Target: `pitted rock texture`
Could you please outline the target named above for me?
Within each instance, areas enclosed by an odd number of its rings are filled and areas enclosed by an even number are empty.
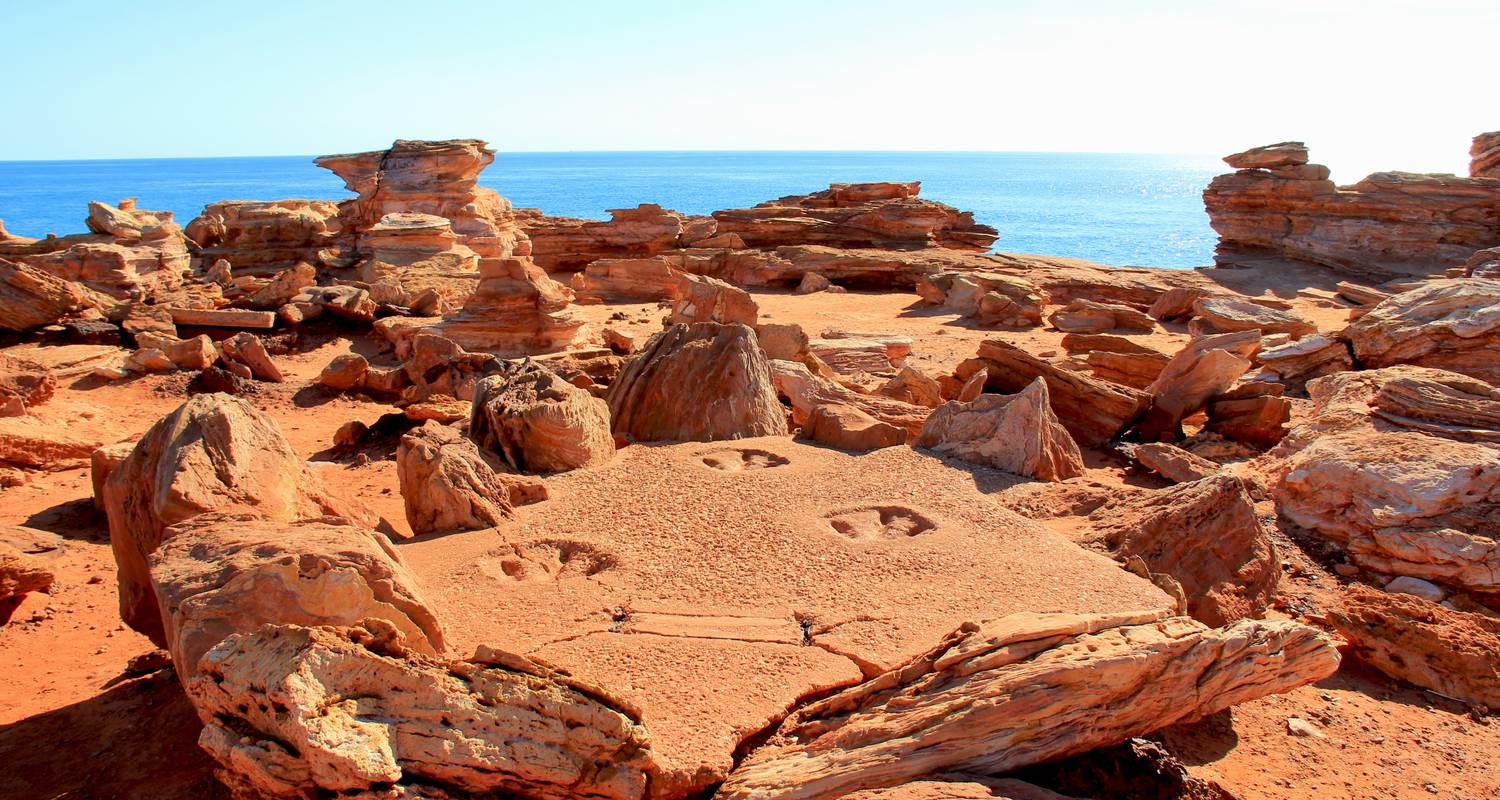
[[[117,300],[156,300],[182,287],[191,259],[182,230],[172,219],[172,213],[136,209],[133,199],[125,199],[117,207],[98,201],[90,202],[86,223],[90,233],[38,239],[8,236],[0,238],[0,258],[28,264],[56,278],[72,282]]]
[[[1052,410],[1045,378],[1039,377],[1016,395],[984,394],[967,403],[951,401],[934,410],[924,424],[914,444],[942,454],[1000,469],[1022,476],[1051,481],[1063,480],[1081,475],[1084,468],[1081,450]]]
[[[1332,640],[1314,629],[1291,622],[1244,621],[1215,630],[1183,617],[1156,618],[1151,614],[1100,616],[1018,614],[959,629],[936,650],[872,680],[797,710],[766,745],[753,752],[720,789],[717,796],[729,800],[773,798],[808,800],[839,797],[856,790],[890,787],[943,771],[966,770],[992,774],[1118,742],[1170,724],[1197,719],[1239,702],[1319,680],[1335,672],[1340,660]]]
[[[197,674],[201,658],[230,634],[250,634],[264,625],[347,626],[371,618],[383,620],[399,632],[410,649],[434,655],[443,649],[442,627],[424,599],[419,587],[384,534],[365,529],[339,517],[279,523],[245,513],[208,513],[173,527],[149,559],[150,576],[160,606],[167,648],[184,685]]]
[[[469,661],[445,661],[412,652],[390,626],[371,621],[366,628],[315,628],[270,624],[253,632],[231,636],[208,653],[185,688],[206,723],[198,743],[220,763],[219,778],[243,797],[294,799],[321,792],[361,800],[398,797],[446,798],[515,796],[549,800],[639,800],[646,796],[654,766],[650,739],[632,709],[598,688],[567,677],[520,656],[485,650]]]
[[[753,330],[743,324],[704,323],[675,325],[651,338],[638,353],[630,357],[607,395],[613,432],[642,441],[707,441],[787,434],[785,414],[772,387],[767,361]]]
[[[131,455],[110,471],[103,493],[118,574],[121,617],[127,624],[164,645],[161,617],[150,579],[148,559],[170,534],[169,528],[211,511],[246,511],[277,523],[329,515],[364,521],[368,513],[330,494],[316,474],[306,467],[271,420],[245,400],[223,394],[198,394],[152,426],[141,438]]]

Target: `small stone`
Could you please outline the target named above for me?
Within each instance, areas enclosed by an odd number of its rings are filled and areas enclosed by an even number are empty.
[[[1289,717],[1286,721],[1287,731],[1289,735],[1298,737],[1321,738],[1327,737],[1315,726],[1312,723],[1298,717]]]

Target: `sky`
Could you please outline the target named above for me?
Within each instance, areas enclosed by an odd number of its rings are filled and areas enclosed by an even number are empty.
[[[940,150],[1175,153],[1218,156],[1271,141],[1302,140],[1343,180],[1380,168],[1464,173],[1470,137],[1500,127],[1493,34],[1500,26],[1498,0],[1100,1],[839,0],[654,2],[443,0],[214,3],[159,0],[146,4],[0,0],[0,73],[7,77],[0,160],[312,154],[374,149],[399,138],[484,138],[501,151],[616,150]]]

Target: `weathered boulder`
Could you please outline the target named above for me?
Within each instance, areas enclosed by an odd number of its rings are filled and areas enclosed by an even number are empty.
[[[44,423],[32,417],[0,416],[0,462],[18,466],[49,471],[65,470],[85,466],[100,442],[73,435],[60,425]]]
[[[1281,567],[1276,549],[1258,519],[1251,497],[1241,479],[1227,475],[1215,475],[1142,495],[1131,495],[1107,504],[1090,516],[1093,527],[1086,540],[1102,545],[1123,558],[1141,557],[1150,571],[1169,575],[1181,585],[1188,604],[1185,612],[1206,625],[1221,626],[1237,620],[1263,616],[1275,592]]]
[[[1196,337],[1173,356],[1160,375],[1144,390],[1151,398],[1151,406],[1134,428],[1145,441],[1177,440],[1182,437],[1181,421],[1202,409],[1210,399],[1224,392],[1251,367],[1250,357],[1259,346],[1260,334],[1254,331]]]
[[[478,446],[500,456],[513,469],[524,472],[556,472],[605,463],[614,455],[615,445],[610,430],[610,411],[606,402],[571,384],[546,367],[529,359],[519,363],[509,363],[501,373],[485,377],[474,389],[470,418],[469,434]]]
[[[846,450],[862,452],[903,444],[908,439],[905,429],[879,420],[855,406],[829,403],[815,407],[801,427],[799,435],[803,438]]]
[[[303,264],[319,264],[326,250],[334,246],[339,229],[338,204],[331,201],[295,199],[269,201],[233,200],[210,203],[185,228],[186,236],[197,245],[204,264],[212,264],[222,259],[228,262],[237,275],[273,276]]]
[[[1500,178],[1500,131],[1482,133],[1474,137],[1470,151],[1471,160],[1470,165],[1470,177],[1481,177]]]
[[[225,359],[243,364],[248,368],[255,379],[269,382],[280,383],[284,381],[284,377],[279,368],[270,357],[259,337],[251,333],[243,331],[221,341],[219,345]]]
[[[600,688],[577,681],[522,657],[483,648],[472,661],[444,661],[413,652],[390,625],[372,621],[360,628],[315,628],[281,624],[230,637],[211,650],[184,688],[206,723],[199,744],[220,763],[220,778],[242,796],[294,799],[324,792],[354,798],[430,795],[432,787],[441,787],[439,796],[518,796],[548,800],[588,797],[600,800],[643,800],[654,765],[650,741],[635,711]]]
[[[1120,304],[1098,302],[1078,297],[1050,315],[1049,320],[1056,329],[1071,333],[1095,334],[1116,330],[1148,332],[1156,327],[1153,318],[1135,308]]]
[[[1206,429],[1227,439],[1263,449],[1274,447],[1287,433],[1286,424],[1290,421],[1292,408],[1290,401],[1284,397],[1267,394],[1249,396],[1225,396],[1208,402],[1205,408],[1207,418]]]
[[[363,387],[369,370],[369,364],[365,357],[356,353],[348,353],[333,357],[319,374],[318,383],[339,391],[346,391]]]
[[[957,370],[958,377],[966,379],[981,369],[988,369],[987,388],[1004,393],[1018,393],[1040,376],[1045,380],[1053,410],[1062,424],[1080,445],[1097,446],[1116,436],[1148,406],[1150,396],[1140,391],[1071,371],[1060,365],[1044,360],[1000,339],[989,339],[980,344],[977,358],[962,361]]]
[[[570,285],[579,301],[608,302],[623,302],[675,301],[682,295],[682,273],[673,267],[667,258],[601,259],[591,262],[571,278]]]
[[[149,558],[150,577],[162,614],[164,637],[180,679],[186,684],[198,673],[202,657],[229,635],[253,633],[264,625],[352,625],[366,619],[377,619],[392,625],[412,650],[433,655],[443,649],[442,627],[387,537],[336,517],[288,522],[271,521],[252,513],[207,513],[173,527]]]
[[[1500,279],[1468,279],[1431,281],[1409,291],[1397,294],[1380,303],[1349,325],[1341,335],[1352,347],[1356,359],[1366,367],[1383,367],[1398,364],[1414,364],[1466,374],[1500,386]]]
[[[1252,148],[1246,151],[1226,156],[1223,160],[1234,169],[1264,169],[1307,164],[1309,159],[1309,151],[1303,142],[1284,142],[1276,144]]]
[[[1079,447],[1051,409],[1046,380],[1039,376],[1022,391],[1014,395],[984,394],[967,403],[951,401],[936,408],[926,420],[914,444],[941,454],[1000,469],[1022,476],[1051,481],[1063,480],[1082,475],[1084,466]]]
[[[1193,318],[1190,327],[1195,335],[1206,335],[1256,330],[1262,334],[1285,333],[1297,339],[1317,333],[1317,325],[1294,312],[1264,305],[1247,298],[1223,295],[1207,295],[1194,300],[1192,307]]]
[[[48,367],[38,362],[23,358],[0,354],[0,416],[24,416],[29,409],[47,402],[55,393],[57,378]]]
[[[119,300],[146,300],[158,298],[180,288],[190,265],[187,241],[169,213],[135,208],[133,199],[125,199],[118,207],[91,201],[86,222],[91,233],[35,240],[18,237],[0,237],[0,257],[27,264],[62,280],[76,282],[88,289]]]
[[[55,575],[45,556],[60,549],[60,543],[50,541],[51,535],[15,526],[0,526],[0,603],[12,600],[28,593],[46,590],[55,582]]]
[[[1194,720],[1241,702],[1322,679],[1336,670],[1340,659],[1332,640],[1314,629],[1287,621],[1243,621],[1215,630],[1183,617],[1156,619],[1150,613],[1134,617],[1020,614],[965,627],[928,654],[865,683],[800,708],[729,776],[717,795],[724,800],[776,797],[823,800],[863,789],[889,787],[945,771],[964,770],[992,774],[1080,752],[1180,722]]]
[[[160,351],[170,362],[171,367],[187,370],[201,370],[213,365],[219,359],[220,351],[211,338],[206,335],[201,335],[187,339],[180,339],[174,336],[155,333],[140,333],[135,337],[139,349],[152,349]]]
[[[978,324],[1017,327],[1035,326],[1041,323],[1043,308],[1048,299],[1046,293],[1027,278],[988,271],[945,271],[921,275],[917,280],[916,291],[927,302],[974,319]]]
[[[1357,276],[1377,278],[1441,274],[1476,251],[1500,241],[1500,178],[1384,172],[1372,174],[1353,186],[1336,187],[1322,166],[1293,161],[1304,156],[1300,147],[1275,147],[1230,157],[1238,172],[1216,177],[1202,193],[1212,226],[1221,236],[1216,260],[1228,264],[1262,255],[1318,263]]]
[[[278,523],[330,515],[366,522],[368,513],[329,494],[320,479],[303,463],[271,420],[245,401],[225,394],[199,394],[154,424],[141,438],[131,455],[111,471],[103,489],[118,577],[121,616],[127,624],[164,645],[161,615],[151,586],[147,560],[169,534],[167,529],[210,511],[245,511]]]
[[[815,409],[826,404],[852,406],[881,421],[902,428],[910,438],[916,435],[930,412],[929,408],[883,396],[862,394],[811,371],[803,363],[781,360],[769,361],[769,371],[776,393],[791,402],[793,423],[800,426],[805,425]]]
[[[1336,630],[1347,639],[1358,658],[1391,676],[1468,703],[1491,708],[1500,707],[1500,669],[1494,654],[1500,651],[1500,620],[1478,614],[1466,613],[1408,595],[1386,593],[1355,584],[1348,587],[1341,604],[1329,614]]]
[[[938,381],[910,364],[905,364],[887,381],[875,389],[874,393],[904,402],[931,408],[941,405],[944,400],[941,385]]]
[[[317,285],[317,270],[309,263],[298,263],[290,267],[278,272],[261,286],[238,302],[241,305],[264,310],[276,310],[296,299],[304,290]]]
[[[1169,356],[1151,347],[1136,342],[1126,337],[1106,334],[1084,334],[1070,333],[1063,337],[1062,344],[1065,350],[1076,359],[1081,357],[1093,375],[1103,380],[1143,390],[1157,379],[1170,360]]]
[[[0,307],[5,308],[7,313],[0,317],[0,329],[22,331],[56,323],[71,315],[99,306],[95,294],[78,284],[52,275],[40,269],[0,259]]]
[[[454,428],[432,421],[428,422],[402,436],[397,452],[397,472],[407,520],[414,534],[459,530],[476,530],[493,527],[511,517],[515,506],[547,498],[546,486],[538,480],[498,473],[483,457],[475,444]]]
[[[748,293],[741,289],[719,280],[700,275],[682,274],[679,278],[678,290],[667,325],[707,322],[727,324],[739,324],[754,327],[758,316],[758,306]]]
[[[753,330],[744,325],[708,322],[689,325],[675,325],[654,336],[627,361],[618,379],[611,385],[607,397],[613,432],[642,441],[704,441],[787,434],[786,415],[772,386],[767,361]]]
[[[1500,592],[1500,466],[1500,447],[1489,444],[1455,441],[1414,431],[1374,432],[1356,429],[1317,437],[1289,458],[1273,491],[1279,513],[1296,524],[1315,531],[1344,548],[1352,563],[1382,573],[1417,577],[1480,592]]]
[[[1129,453],[1140,465],[1157,473],[1172,483],[1186,483],[1200,480],[1211,476],[1219,472],[1221,465],[1171,444],[1155,442],[1138,444],[1130,448]]]

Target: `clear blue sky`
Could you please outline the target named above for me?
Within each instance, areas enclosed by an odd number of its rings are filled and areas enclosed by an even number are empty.
[[[321,153],[374,148],[397,138],[482,137],[501,150],[821,149],[982,150],[1225,153],[1255,144],[1300,137],[1322,161],[1338,166],[1462,170],[1469,136],[1500,127],[1493,34],[1500,29],[1500,1],[1307,0],[1262,2],[869,0],[725,2],[504,2],[489,0],[102,3],[6,0],[0,6],[7,113],[0,129],[0,160]]]

